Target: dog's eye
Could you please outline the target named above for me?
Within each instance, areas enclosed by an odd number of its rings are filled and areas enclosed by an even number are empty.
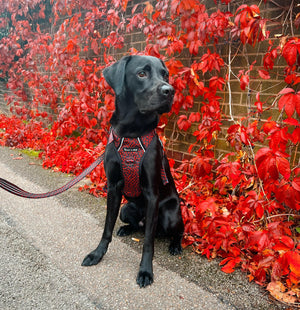
[[[141,71],[137,73],[138,77],[141,78],[146,78],[147,77],[147,73],[145,71]]]

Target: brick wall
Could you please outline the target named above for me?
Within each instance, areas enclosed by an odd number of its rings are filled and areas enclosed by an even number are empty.
[[[4,81],[0,81],[0,113],[8,114],[6,113],[8,113],[8,109],[5,102],[4,96],[6,92],[6,83]]]

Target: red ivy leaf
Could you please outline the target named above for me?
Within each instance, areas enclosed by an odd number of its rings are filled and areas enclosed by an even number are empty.
[[[298,115],[300,118],[300,90],[295,96],[294,102],[295,104],[295,108]]]
[[[270,75],[268,71],[264,70],[258,70],[258,72],[261,78],[264,79],[270,79]]]
[[[181,130],[187,131],[191,126],[191,121],[187,119],[187,116],[186,115],[183,115],[179,116],[179,118],[177,122],[178,128]]]
[[[297,113],[300,115],[298,112],[300,112],[300,106],[299,108],[300,102],[300,96],[299,94],[295,94],[290,92],[291,93],[287,93],[280,98],[278,102],[278,107],[280,111],[284,108],[286,113],[289,118],[291,118],[296,108],[297,108]]]
[[[292,118],[288,118],[284,120],[283,121],[283,122],[291,126],[300,126],[300,124],[296,119]]]
[[[300,192],[300,177],[297,177],[296,179],[295,177],[292,183],[292,187],[299,192]]]
[[[261,113],[263,112],[263,107],[262,109],[263,105],[263,102],[261,102],[260,97],[260,93],[258,92],[256,96],[256,100],[258,100],[254,103],[257,107],[258,112]]]
[[[200,122],[201,118],[201,114],[198,112],[192,112],[189,117],[189,119],[192,123],[195,122]]]
[[[186,96],[184,101],[183,104],[183,108],[186,110],[193,107],[194,101],[193,97],[189,95],[187,96]]]
[[[222,271],[226,273],[230,273],[234,272],[234,267],[241,262],[241,258],[239,257],[234,258],[230,257],[227,258],[220,262],[220,265],[224,265],[221,269]]]
[[[250,80],[248,75],[246,74],[242,74],[240,80],[240,88],[243,90],[245,90],[246,86],[250,85],[249,84],[249,80]]]
[[[281,95],[282,95],[294,92],[294,89],[290,88],[285,88],[278,93]]]
[[[296,42],[296,40],[292,40],[288,42],[287,42],[283,48],[282,54],[289,66],[293,66],[295,63],[297,59],[297,45],[299,45],[299,42]]]
[[[215,92],[218,90],[222,91],[223,90],[223,86],[225,83],[224,79],[221,77],[213,76],[215,77],[212,77],[209,81],[209,88]]]
[[[290,165],[289,161],[285,158],[277,156],[276,158],[276,162],[279,173],[286,179],[289,179],[291,174]]]

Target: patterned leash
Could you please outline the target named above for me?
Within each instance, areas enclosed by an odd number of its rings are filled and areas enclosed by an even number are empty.
[[[80,181],[93,170],[103,161],[104,157],[104,153],[98,157],[95,162],[94,162],[79,175],[60,188],[46,193],[36,194],[38,193],[31,193],[24,190],[4,179],[0,178],[0,188],[2,188],[7,191],[15,195],[26,198],[35,199],[46,198],[51,197],[57,195],[66,191],[72,187]]]

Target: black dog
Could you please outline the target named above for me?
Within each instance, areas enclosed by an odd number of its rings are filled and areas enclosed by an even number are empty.
[[[112,239],[112,234],[119,211],[122,195],[125,195],[129,202],[122,207],[120,217],[122,221],[129,224],[120,228],[117,234],[122,237],[138,230],[141,224],[145,224],[145,238],[142,257],[136,283],[141,287],[145,287],[153,282],[153,269],[152,262],[154,251],[154,238],[157,233],[163,233],[171,238],[169,250],[173,256],[182,252],[181,241],[183,233],[183,224],[177,191],[170,170],[168,162],[159,139],[155,132],[159,119],[160,114],[170,111],[174,94],[174,89],[168,82],[168,72],[163,62],[158,58],[147,56],[127,56],[103,71],[104,76],[107,82],[113,89],[116,95],[115,106],[115,111],[111,119],[112,127],[107,147],[105,152],[104,165],[108,183],[107,212],[104,230],[101,241],[96,249],[85,257],[82,266],[88,266],[97,264],[105,254]],[[139,153],[141,149],[143,153],[141,162],[137,163],[138,173],[130,170],[130,166],[135,164],[135,154]],[[132,179],[139,179],[138,189],[131,191],[135,184],[131,184]],[[126,152],[131,153],[131,158],[126,158]],[[129,179],[124,175],[129,172]]]

